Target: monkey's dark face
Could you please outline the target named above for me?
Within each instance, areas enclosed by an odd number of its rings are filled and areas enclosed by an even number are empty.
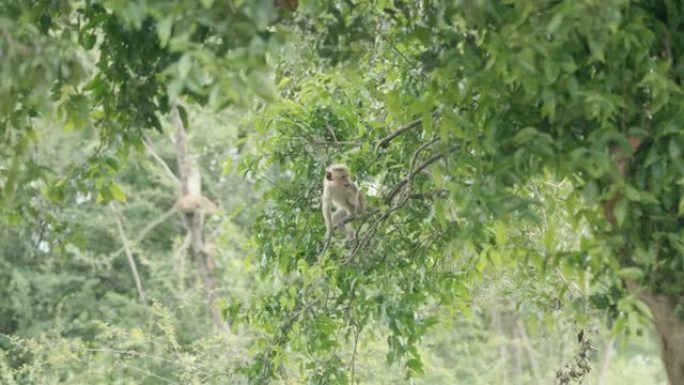
[[[348,173],[345,171],[341,171],[333,170],[333,172],[326,172],[326,179],[342,186],[347,187],[351,184]]]

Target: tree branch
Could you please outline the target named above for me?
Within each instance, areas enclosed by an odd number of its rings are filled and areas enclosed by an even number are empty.
[[[230,333],[229,329],[215,305],[219,298],[216,293],[215,286],[210,269],[206,263],[209,256],[203,237],[203,214],[201,206],[196,206],[190,211],[184,211],[184,216],[191,242],[190,253],[195,261],[199,275],[203,284],[209,309],[213,323],[221,332]],[[171,111],[172,118],[176,129],[176,152],[178,164],[181,198],[194,194],[201,197],[201,176],[197,165],[189,162],[186,131],[181,118],[176,104],[174,104]]]
[[[176,206],[174,206],[155,220],[151,222],[139,233],[138,237],[128,244],[128,246],[124,245],[111,255],[115,257],[126,250],[126,247],[129,247],[139,244],[148,234],[151,231],[166,220],[170,216],[174,213]]]
[[[174,184],[179,185],[179,180],[167,164],[154,150],[151,143],[147,137],[148,136],[143,136],[143,143],[146,149],[150,155],[160,166],[174,183]]]
[[[442,154],[435,154],[427,159],[412,171],[409,175],[394,186],[390,191],[385,199],[386,202],[391,202],[401,189],[401,188],[412,180],[414,176],[420,172],[431,164],[443,157]]]
[[[418,166],[414,168],[415,160],[421,151],[438,141],[438,137],[433,139],[420,146],[414,153],[412,161],[412,169],[405,178],[392,188],[385,199],[386,202],[392,202],[394,197],[401,191],[402,187],[411,181],[417,174],[436,161],[442,158],[443,154],[436,154],[428,158]],[[386,220],[394,212],[402,208],[405,204],[409,196],[402,200],[398,203],[394,204],[375,221],[370,227],[368,231],[362,240],[357,242],[354,248],[347,259],[351,260],[358,252],[377,232],[379,225]],[[371,213],[361,216],[351,216],[343,221],[345,223],[361,218],[365,218],[376,213]]]
[[[396,130],[379,141],[376,148],[384,148],[394,139],[405,132],[409,130],[419,126],[422,122],[422,118],[418,118],[413,121],[406,124],[400,127]]]
[[[408,196],[411,199],[426,199],[433,200],[437,198],[445,198],[447,195],[448,191],[444,189],[438,189],[436,190],[423,193],[413,193]]]
[[[129,247],[129,243],[127,238],[125,234],[121,218],[119,213],[115,206],[111,205],[110,208],[113,214],[114,219],[116,223],[119,235],[128,260],[140,299],[143,304],[147,303],[146,302],[146,298],[136,264],[131,251]]]
[[[349,382],[353,385],[354,384],[355,372],[355,365],[357,353],[357,349],[359,338],[360,333],[360,329],[357,325],[357,327],[355,327],[354,338],[354,342],[352,356],[350,366],[350,377],[351,381]]]

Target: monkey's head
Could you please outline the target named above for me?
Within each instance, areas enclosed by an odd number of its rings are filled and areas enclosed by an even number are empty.
[[[351,184],[348,170],[347,166],[343,164],[334,164],[326,167],[326,180],[330,182],[337,183],[347,187]]]

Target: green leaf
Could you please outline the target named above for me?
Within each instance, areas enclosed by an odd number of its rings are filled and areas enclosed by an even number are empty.
[[[682,152],[677,143],[676,140],[672,139],[673,140],[670,140],[668,149],[669,153],[672,158],[673,159],[677,159],[681,156],[681,152]]]
[[[620,199],[615,205],[614,209],[614,213],[615,217],[618,227],[622,227],[626,219],[628,211],[628,201],[625,199]]]
[[[629,201],[641,201],[641,195],[639,191],[632,186],[630,185],[626,185],[625,188],[625,195]]]
[[[507,243],[508,239],[508,228],[505,224],[501,222],[497,222],[494,227],[494,231],[497,247],[501,247]]]
[[[622,269],[617,272],[617,276],[620,278],[633,280],[637,280],[643,277],[644,275],[643,271],[639,268],[637,267],[627,267]]]
[[[551,35],[561,26],[563,19],[564,15],[561,13],[556,13],[552,18],[547,27],[547,31],[545,32],[549,35]]]
[[[531,140],[537,136],[538,132],[536,128],[532,127],[526,127],[519,131],[518,131],[514,137],[514,141],[519,144],[522,144],[527,142]]]
[[[109,186],[109,193],[110,191],[112,197],[118,201],[124,203],[127,201],[126,196],[121,186],[116,183],[111,183]]]
[[[157,34],[159,38],[161,47],[166,47],[167,44],[171,35],[173,23],[173,15],[168,15],[160,20],[157,24]]]
[[[597,185],[594,181],[589,181],[584,187],[582,191],[582,196],[587,203],[587,204],[591,205],[595,204],[598,198],[599,193],[599,189]]]
[[[84,128],[90,125],[90,114],[89,116],[90,106],[89,101],[87,97],[83,95],[72,95],[69,99],[65,106],[66,117],[65,128],[67,130]]]
[[[407,360],[406,365],[406,366],[409,370],[410,374],[414,375],[418,375],[423,374],[424,370],[423,369],[423,365],[420,359],[416,358],[414,358]]]

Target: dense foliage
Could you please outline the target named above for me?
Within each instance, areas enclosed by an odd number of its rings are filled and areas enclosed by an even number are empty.
[[[198,1],[137,2],[41,0],[0,4],[0,132],[6,143],[0,150],[0,240],[6,253],[0,260],[0,333],[32,339],[48,331],[69,349],[92,355],[78,340],[127,336],[107,349],[120,355],[114,365],[129,365],[129,355],[148,354],[164,361],[140,369],[147,373],[164,372],[164,362],[184,359],[180,346],[203,358],[209,379],[178,374],[177,382],[213,382],[221,373],[210,357],[222,355],[220,342],[201,343],[205,330],[184,323],[208,325],[200,285],[186,275],[182,232],[188,223],[168,220],[148,234],[145,226],[175,204],[177,187],[167,176],[183,168],[158,169],[140,154],[167,143],[154,133],[173,130],[163,117],[177,104],[198,153],[207,197],[221,202],[222,214],[207,220],[206,233],[217,235],[220,291],[220,306],[237,340],[223,374],[259,383],[280,379],[324,384],[357,382],[363,372],[356,372],[358,341],[384,339],[389,363],[402,362],[408,378],[426,374],[420,346],[439,322],[452,317],[500,325],[503,311],[518,336],[531,324],[547,333],[568,317],[578,322],[575,332],[606,322],[612,336],[641,334],[646,320],[652,320],[662,345],[664,365],[671,385],[684,382],[684,323],[678,307],[684,290],[683,232],[684,186],[683,128],[684,4],[680,1],[420,1]],[[352,222],[357,240],[324,242],[319,199],[324,166],[335,161],[347,163],[376,210]],[[0,349],[26,349],[12,360],[0,353],[0,375],[34,381],[24,365],[44,353],[29,340],[8,339]],[[155,311],[151,311],[143,292],[118,248],[128,242],[116,229],[122,218],[147,236],[134,246]],[[498,287],[515,306],[483,308],[480,293]],[[187,307],[195,316],[168,321],[167,307]],[[530,363],[531,383],[554,372]],[[157,351],[134,350],[136,341],[148,343],[161,335]],[[169,149],[160,162],[174,164]],[[115,368],[104,365],[102,382]],[[177,342],[173,329],[182,330],[184,341]],[[168,283],[174,273],[181,274],[177,284]]]

